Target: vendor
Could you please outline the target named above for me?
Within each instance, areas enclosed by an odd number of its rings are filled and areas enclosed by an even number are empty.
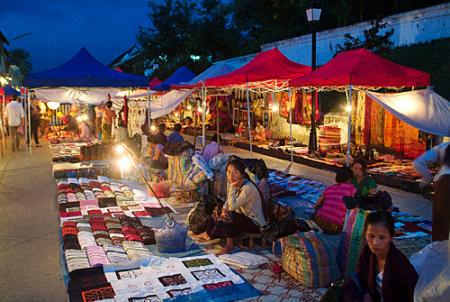
[[[236,129],[235,136],[236,137],[243,137],[244,126],[242,121],[241,121]]]
[[[227,199],[221,211],[216,209],[205,234],[200,234],[199,237],[205,239],[226,238],[226,245],[218,254],[224,254],[231,253],[234,247],[234,238],[241,233],[260,233],[263,228],[267,225],[263,212],[261,195],[256,186],[249,178],[248,174],[245,171],[245,164],[240,160],[233,160],[228,163],[226,168],[227,178]]]
[[[367,243],[364,247],[360,255],[356,274],[353,275],[351,281],[346,283],[343,288],[343,301],[379,301],[390,302],[403,301],[408,302],[413,300],[414,289],[418,279],[418,275],[406,256],[399,250],[395,246],[393,242],[394,230],[394,220],[390,213],[386,212],[371,212],[366,218],[364,231],[365,237]]]
[[[366,174],[367,164],[363,159],[355,159],[352,164],[351,167],[354,176],[352,182],[356,189],[359,196],[363,197],[375,194],[377,186],[376,182],[372,178]]]
[[[83,121],[79,124],[80,138],[80,139],[88,141],[92,139],[91,134],[90,128],[87,121]]]
[[[168,161],[163,152],[164,145],[161,144],[157,137],[153,136],[149,136],[147,139],[149,144],[149,164],[150,168],[152,168],[160,170],[164,170],[168,168]]]
[[[262,141],[266,140],[266,131],[263,125],[262,126],[262,121],[258,120],[255,129],[255,140],[258,141]]]
[[[344,222],[347,209],[346,208],[343,199],[345,196],[349,196],[353,197],[356,192],[355,186],[351,183],[352,177],[352,172],[350,168],[344,166],[336,175],[336,184],[327,187],[322,195],[313,207],[316,209],[314,220],[321,229],[326,233],[333,234],[337,234],[342,232]]]
[[[216,133],[212,138],[210,142],[204,148],[202,152],[202,155],[205,161],[208,163],[210,159],[211,159],[220,153],[223,153],[223,149],[221,147],[218,142],[218,137]]]

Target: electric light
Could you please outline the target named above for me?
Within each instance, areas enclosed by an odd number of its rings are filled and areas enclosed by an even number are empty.
[[[352,106],[348,104],[345,106],[345,110],[348,114],[349,113],[352,111]]]
[[[152,132],[156,131],[156,126],[154,125],[153,124],[150,128],[150,129]]]
[[[125,149],[123,145],[119,144],[120,145],[116,145],[115,148],[116,153],[121,154],[123,154],[125,151]]]
[[[132,164],[132,162],[130,158],[128,157],[124,157],[120,159],[119,158],[118,164],[120,168],[124,171],[125,171],[131,168]]]
[[[204,112],[203,111],[202,107],[200,107],[196,110],[200,113]]]
[[[192,106],[190,104],[188,105],[187,106],[187,110],[192,110]]]
[[[279,108],[277,104],[273,104],[272,107],[272,112],[277,112]]]
[[[55,110],[59,108],[60,104],[59,102],[49,102],[47,103],[48,107],[52,110]]]

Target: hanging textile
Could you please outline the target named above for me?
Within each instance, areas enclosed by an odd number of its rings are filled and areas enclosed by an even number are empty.
[[[289,116],[289,102],[288,93],[286,92],[281,92],[276,95],[276,98],[279,105],[279,114],[281,117],[288,118]]]
[[[303,94],[304,92],[300,90],[297,90],[293,91],[293,97],[294,101],[293,116],[292,121],[294,124],[298,124],[302,125],[304,123],[303,110]]]
[[[363,145],[365,144],[364,140],[365,112],[365,96],[364,92],[360,91],[356,92],[355,104],[353,111],[353,116],[354,120],[353,127],[355,142],[356,145]]]
[[[369,97],[368,98],[366,94],[364,94],[364,100],[363,102],[365,103],[364,108],[364,119],[363,140],[364,140],[363,144],[366,145],[370,145],[371,143],[370,139],[371,119],[371,110],[372,102]]]
[[[371,144],[378,145],[383,145],[383,143],[386,143],[384,133],[384,128],[386,123],[384,121],[384,109],[378,104],[374,102],[371,102],[370,123],[370,140]],[[388,142],[390,138],[387,138]]]

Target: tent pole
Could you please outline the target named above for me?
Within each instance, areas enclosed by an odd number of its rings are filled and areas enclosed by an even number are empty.
[[[352,109],[351,111],[352,105],[352,85],[349,85],[347,97],[348,115],[348,135],[347,148],[347,152],[346,165],[349,166],[350,166],[351,146],[351,119]]]
[[[28,106],[28,119],[29,123],[28,126],[29,148],[29,152],[31,155],[32,151],[31,144],[32,144],[31,139],[31,98],[28,89],[26,91],[26,95]]]
[[[206,88],[203,80],[202,85],[202,149],[206,144]]]
[[[219,114],[218,103],[218,99],[217,95],[215,99],[216,103],[215,101],[216,111],[216,125],[217,143],[220,144],[219,131]]]
[[[251,122],[250,117],[251,119],[250,109],[249,90],[249,84],[247,80],[246,85],[246,99],[247,103],[248,127],[249,140],[250,150],[250,158],[253,158],[252,149],[252,143],[251,126]]]
[[[292,105],[292,101],[291,96],[292,98],[292,92],[290,87],[288,90],[289,108],[289,113],[290,139],[290,160],[292,164],[293,162],[293,139],[292,122],[292,110],[293,106]]]
[[[148,125],[149,129],[148,130],[150,134],[151,132],[152,121],[151,118],[151,108],[150,91],[150,87],[148,87],[147,90],[147,94],[148,110],[148,123],[149,121]]]

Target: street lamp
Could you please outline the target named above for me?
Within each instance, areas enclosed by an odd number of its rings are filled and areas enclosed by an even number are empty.
[[[312,33],[312,51],[311,66],[313,72],[316,68],[316,32],[315,23],[320,20],[321,10],[320,8],[315,8],[314,2],[311,0],[311,8],[306,9],[307,20],[310,24]],[[316,103],[317,93],[313,91],[311,100],[312,104],[311,121],[311,125],[309,141],[309,153],[311,154],[317,152],[317,145],[316,120],[315,118],[316,114]]]

